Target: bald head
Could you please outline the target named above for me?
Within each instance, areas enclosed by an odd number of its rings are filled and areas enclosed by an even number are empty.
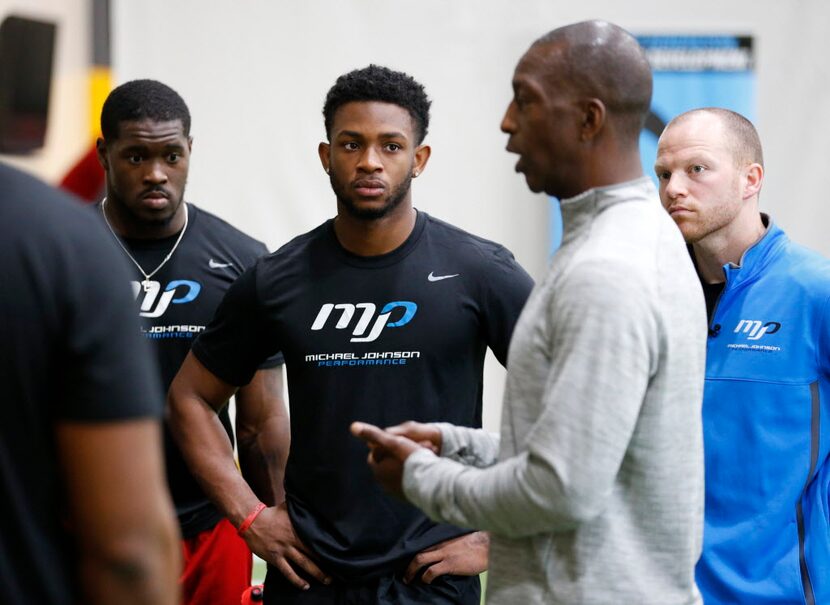
[[[711,116],[719,121],[723,129],[723,144],[730,152],[737,167],[755,163],[763,166],[763,157],[762,148],[759,136],[754,126],[747,118],[736,112],[727,109],[714,107],[708,107],[688,111],[679,115],[670,121],[663,132],[667,132],[672,128],[704,115]]]
[[[605,106],[611,119],[615,121],[620,135],[636,141],[643,126],[650,107],[652,91],[652,73],[644,52],[634,37],[619,26],[603,21],[594,20],[572,24],[554,30],[535,41],[530,48],[546,54],[549,59],[551,72],[556,74],[558,78],[564,77],[567,83],[578,95],[600,99]],[[562,82],[549,82],[559,86]]]

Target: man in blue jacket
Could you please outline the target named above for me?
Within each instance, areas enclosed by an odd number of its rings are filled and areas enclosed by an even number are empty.
[[[660,182],[660,198],[686,239],[704,289],[709,320],[706,379],[703,408],[706,480],[704,546],[695,574],[706,604],[830,603],[830,404],[830,261],[794,243],[757,207],[764,174],[761,144],[754,126],[742,116],[724,109],[710,108],[689,111],[671,121],[660,138],[655,170]]]

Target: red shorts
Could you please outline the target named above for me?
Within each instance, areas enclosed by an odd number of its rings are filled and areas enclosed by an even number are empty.
[[[250,586],[252,570],[252,555],[247,545],[227,519],[223,519],[214,528],[200,533],[192,538],[182,540],[183,552],[183,571],[179,581],[182,591],[182,605],[240,605],[242,592]]]

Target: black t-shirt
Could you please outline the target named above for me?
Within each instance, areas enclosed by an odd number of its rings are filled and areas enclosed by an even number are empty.
[[[0,602],[14,604],[66,604],[78,602],[72,542],[62,523],[63,496],[55,440],[55,424],[65,421],[89,423],[161,416],[163,398],[150,350],[138,334],[127,281],[128,271],[114,244],[97,220],[76,202],[28,176],[0,164],[0,385],[0,492],[4,501],[0,524]]]
[[[701,280],[701,283],[704,294],[706,304],[708,321],[711,323],[713,318],[713,314],[718,300],[725,286],[725,282],[722,282],[710,284]]]
[[[711,283],[706,283],[700,275],[697,262],[692,245],[688,243],[687,248],[695,268],[698,273],[703,291],[706,305],[708,322],[711,324],[716,306],[720,296],[725,286],[725,282]],[[710,325],[710,332],[718,330],[714,326]],[[764,218],[766,215],[762,215]]]
[[[265,245],[241,232],[213,214],[188,204],[188,225],[177,248],[169,260],[150,280],[150,289],[146,293],[141,285],[144,277],[134,265],[132,286],[142,323],[141,331],[155,351],[160,369],[163,387],[167,390],[188,353],[195,338],[211,320],[221,299],[233,281],[259,257],[267,253]],[[165,458],[168,483],[178,515],[183,537],[187,538],[213,527],[223,516],[205,494],[189,470],[179,449],[165,425]],[[176,243],[179,233],[169,237],[155,240],[121,239],[133,257],[148,274],[161,263]],[[233,433],[226,405],[218,415],[232,442]],[[278,353],[259,367],[271,367],[283,361]],[[96,212],[101,216],[100,204]]]
[[[482,370],[487,346],[504,365],[514,325],[533,282],[505,248],[420,213],[408,241],[387,255],[360,258],[339,246],[331,220],[260,260],[232,286],[207,330],[194,342],[194,353],[215,375],[232,384],[245,384],[261,360],[281,349],[287,368],[291,422],[291,449],[286,471],[286,490],[290,516],[300,539],[314,551],[325,571],[353,581],[405,568],[415,552],[465,532],[457,527],[430,522],[417,508],[384,495],[366,464],[366,445],[349,435],[349,423],[358,419],[386,427],[406,420],[445,421],[467,426],[481,426]]]

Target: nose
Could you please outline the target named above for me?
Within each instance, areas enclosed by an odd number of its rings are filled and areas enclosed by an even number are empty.
[[[662,181],[664,182],[663,188],[666,196],[671,200],[687,195],[687,189],[685,184],[685,180],[681,174],[672,173],[667,180]]]
[[[167,182],[167,177],[162,161],[153,161],[148,166],[148,170],[144,177],[145,184],[163,184]]]
[[[383,169],[383,165],[379,151],[373,145],[369,145],[364,148],[363,152],[360,156],[357,168],[361,171],[369,173],[376,172]]]
[[[513,134],[515,131],[515,121],[513,116],[515,104],[514,101],[511,101],[506,111],[501,123],[500,128],[502,132],[509,134]]]

